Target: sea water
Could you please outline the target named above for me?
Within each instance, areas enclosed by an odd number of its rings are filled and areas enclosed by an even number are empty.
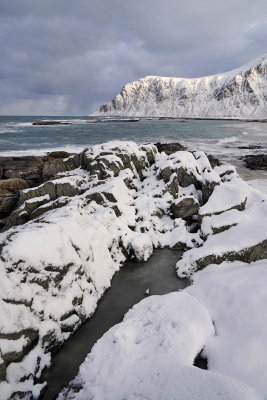
[[[221,120],[179,120],[141,119],[137,122],[96,122],[98,118],[90,117],[16,116],[0,116],[0,156],[16,156],[34,154],[44,154],[49,151],[61,149],[72,152],[79,152],[87,146],[113,140],[131,140],[141,143],[178,141],[184,145],[190,150],[202,150],[217,157],[223,161],[230,162],[238,166],[243,165],[239,158],[247,154],[256,154],[266,151],[267,143],[267,122],[253,122]],[[63,123],[60,125],[43,125],[33,126],[34,121],[56,120]],[[245,146],[262,146],[258,149],[239,149]]]

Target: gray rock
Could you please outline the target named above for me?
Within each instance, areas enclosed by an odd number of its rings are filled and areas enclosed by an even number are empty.
[[[243,158],[246,167],[253,170],[257,169],[266,170],[267,170],[267,154],[258,154],[256,155],[248,155]]]
[[[13,226],[21,225],[32,219],[43,214],[51,209],[54,209],[58,207],[61,207],[67,203],[66,197],[72,197],[79,194],[80,190],[78,186],[74,186],[69,182],[53,181],[49,181],[35,188],[28,189],[20,192],[20,196],[17,203],[18,207],[12,211],[10,215],[6,218],[3,230],[6,230]],[[49,202],[59,198],[64,196],[63,203],[60,201],[50,205],[46,208],[43,209],[39,207]],[[45,195],[48,195],[47,198],[44,198]],[[40,210],[35,212],[36,209]]]
[[[157,179],[164,179],[162,180],[166,183],[169,182],[171,175],[176,171],[170,168],[171,167],[167,167],[165,168],[160,170],[157,177],[159,178]]]
[[[196,261],[197,265],[197,269],[202,269],[211,264],[220,264],[225,261],[241,261],[247,263],[251,263],[251,262],[263,259],[267,259],[267,240],[266,240],[253,246],[243,249],[238,252],[227,252],[221,255],[217,255],[211,254]]]
[[[4,362],[6,367],[12,362],[17,362],[23,359],[24,356],[29,353],[36,344],[38,340],[38,333],[36,330],[32,329],[26,329],[20,332],[4,333],[0,333],[0,337],[1,339],[10,340],[17,340],[21,338],[22,336],[26,336],[27,342],[23,347],[23,348],[18,351],[9,352],[9,353],[2,354],[2,358]]]
[[[179,189],[178,179],[177,176],[173,176],[173,177],[166,185],[166,191],[167,191],[176,199],[178,197]]]
[[[57,199],[56,200],[45,205],[44,203],[40,208],[40,206],[31,212],[30,217],[31,220],[37,218],[38,218],[47,212],[52,210],[55,209],[60,208],[68,204],[70,200],[70,199],[66,198],[67,197]]]
[[[186,197],[181,200],[172,203],[170,209],[172,213],[175,218],[180,218],[187,219],[198,213],[199,209],[199,203],[194,198],[190,197]]]
[[[73,154],[65,151],[54,151],[52,152],[48,152],[47,155],[49,158],[59,159],[62,158],[64,159],[69,157]]]
[[[7,380],[6,379],[6,365],[4,361],[1,356],[1,352],[0,355],[0,382],[3,381]]]
[[[17,203],[18,199],[19,196],[17,194],[6,191],[0,191],[0,215],[1,217],[5,217],[11,213]]]
[[[202,203],[205,204],[209,199],[214,190],[214,189],[218,184],[218,182],[205,182],[207,183],[203,184],[201,189],[202,191]]]
[[[221,165],[221,161],[220,163],[219,159],[216,158],[212,155],[207,155],[207,157],[209,161],[212,168],[217,167],[215,166],[219,166]]]
[[[164,152],[168,155],[172,154],[178,151],[184,151],[185,149],[185,147],[179,143],[159,143],[159,142],[155,144],[159,152]]]
[[[239,211],[243,211],[245,208],[247,200],[247,197],[245,197],[245,199],[239,204],[237,204],[233,206],[228,209],[226,209],[212,213],[204,214],[200,214],[199,216],[201,220],[206,216],[217,215],[219,215],[223,213],[233,209],[237,209]]]
[[[202,188],[202,184],[193,173],[190,172],[185,168],[181,166],[181,167],[178,168],[177,173],[178,181],[180,186],[182,187],[186,187],[192,184],[197,188],[195,189],[200,189]]]

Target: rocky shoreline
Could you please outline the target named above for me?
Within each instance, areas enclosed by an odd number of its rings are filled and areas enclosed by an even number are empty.
[[[241,180],[232,166],[222,165],[215,159],[200,152],[188,152],[180,144],[137,145],[131,142],[116,141],[90,147],[79,154],[55,152],[43,157],[6,157],[0,159],[0,210],[2,218],[2,230],[0,234],[1,259],[0,264],[1,277],[0,322],[0,391],[9,396],[17,392],[21,398],[37,398],[45,384],[39,382],[42,371],[51,363],[51,356],[85,320],[91,316],[97,307],[97,302],[109,286],[112,277],[127,258],[142,263],[151,256],[154,248],[166,247],[185,249],[184,258],[177,264],[178,274],[183,277],[210,264],[219,264],[225,261],[240,260],[249,263],[266,257],[267,234],[262,228],[262,217],[266,212],[266,197],[253,189]],[[258,232],[252,237],[248,234],[252,229]],[[242,235],[241,241],[232,241]]]

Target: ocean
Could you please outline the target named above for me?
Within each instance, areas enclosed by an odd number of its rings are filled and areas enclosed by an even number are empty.
[[[266,152],[267,142],[267,123],[238,121],[216,120],[178,120],[142,119],[137,122],[94,122],[98,119],[93,117],[47,116],[0,116],[0,156],[17,156],[33,154],[38,155],[51,151],[61,149],[72,152],[79,152],[87,146],[112,140],[130,140],[138,142],[164,142],[177,141],[183,144],[190,150],[202,150],[217,157],[221,160],[231,163],[242,169],[241,157],[247,154],[254,154]],[[63,125],[35,126],[31,123],[45,120],[53,120],[62,121]],[[250,146],[261,146],[256,149],[240,149],[240,147],[248,147]]]

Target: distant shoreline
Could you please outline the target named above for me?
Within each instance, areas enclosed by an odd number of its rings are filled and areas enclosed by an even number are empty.
[[[148,119],[153,120],[151,119],[160,120],[176,120],[180,121],[187,120],[191,121],[194,120],[198,120],[225,121],[233,121],[252,122],[258,122],[265,123],[267,122],[267,118],[261,118],[263,119],[257,118],[250,119],[248,118],[239,118],[235,117],[231,118],[230,117],[225,118],[209,117],[204,118],[200,117],[184,117],[162,116],[129,116],[111,115],[107,115],[101,114],[103,115],[88,115],[88,117],[103,118],[108,118],[106,119],[113,118],[111,119],[118,118],[126,118],[124,119],[133,118]]]

